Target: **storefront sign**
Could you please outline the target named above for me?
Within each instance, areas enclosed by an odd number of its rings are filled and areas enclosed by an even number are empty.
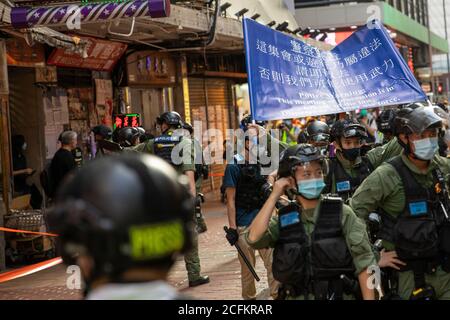
[[[113,116],[113,129],[119,128],[130,127],[139,127],[141,124],[140,114],[117,114]]]
[[[24,67],[32,67],[45,66],[45,54],[43,45],[39,44],[36,44],[32,47],[29,46],[24,39],[20,38],[12,38],[6,40],[7,56],[7,61],[8,65]]]
[[[120,58],[126,51],[127,45],[119,42],[115,42],[88,37],[81,37],[81,39],[87,41],[87,50],[88,58],[83,58],[78,54],[59,48],[54,50],[51,54],[46,64],[64,67],[84,68],[85,69],[105,71],[110,72]]]
[[[142,51],[131,54],[127,58],[127,67],[128,85],[139,85],[162,86],[174,86],[176,83],[176,67],[174,59],[169,54],[152,51]]]
[[[373,28],[363,27],[331,51],[324,51],[260,24],[250,19],[244,19],[244,38],[252,115],[257,120],[266,120],[283,119],[336,113],[426,100],[427,98],[405,61],[401,56],[383,25],[377,21],[372,24]]]

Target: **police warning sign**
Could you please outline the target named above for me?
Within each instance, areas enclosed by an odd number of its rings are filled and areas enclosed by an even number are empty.
[[[336,113],[360,109],[394,105],[427,100],[426,96],[406,63],[401,56],[382,24],[375,20],[369,27],[363,27],[331,51],[324,51],[260,24],[250,19],[244,19],[244,35],[251,107],[252,113],[256,120],[265,120],[282,119]]]

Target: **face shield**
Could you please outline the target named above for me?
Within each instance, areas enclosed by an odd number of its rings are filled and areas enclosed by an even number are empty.
[[[403,116],[404,124],[407,128],[409,128],[411,132],[416,134],[420,134],[427,129],[432,128],[442,128],[442,120],[435,112],[434,107],[420,107],[415,109],[410,113],[406,116]]]
[[[318,134],[313,135],[309,137],[308,138],[309,142],[313,143],[317,145],[326,145],[328,144],[330,139],[330,134],[320,133]]]
[[[352,124],[354,125],[349,125],[348,127],[344,129],[343,133],[343,137],[346,138],[358,137],[362,139],[363,139],[367,138],[367,134],[366,131],[363,126],[356,124]]]
[[[305,162],[298,164],[295,168],[294,174],[297,186],[297,193],[301,196],[307,199],[315,199],[319,198],[325,186],[324,178],[325,174],[323,170],[323,162],[320,158],[319,160],[314,160],[309,162]]]

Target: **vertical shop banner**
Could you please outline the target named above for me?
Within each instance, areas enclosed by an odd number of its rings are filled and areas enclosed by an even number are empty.
[[[96,95],[96,107],[95,112],[96,120],[95,124],[103,124],[107,126],[111,127],[113,123],[112,119],[113,109],[113,93],[112,82],[111,80],[95,79]],[[91,127],[93,124],[91,122]]]
[[[324,51],[249,19],[244,19],[244,37],[252,116],[257,120],[271,120],[328,114],[391,105],[395,105],[427,100],[426,96],[381,23],[375,20],[370,27],[363,27],[331,51]]]

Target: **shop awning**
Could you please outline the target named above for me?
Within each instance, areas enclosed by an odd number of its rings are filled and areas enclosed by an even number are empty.
[[[33,42],[45,43],[46,44],[53,47],[60,48],[79,54],[81,57],[86,58],[87,56],[86,45],[87,47],[88,42],[79,38],[75,36],[70,36],[56,31],[46,27],[35,27],[27,30],[25,39],[29,45],[33,45]]]

